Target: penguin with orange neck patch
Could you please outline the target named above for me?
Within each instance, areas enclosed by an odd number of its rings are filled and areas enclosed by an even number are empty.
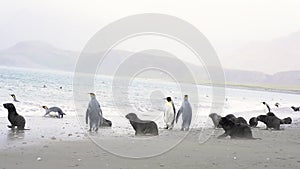
[[[50,115],[51,112],[56,112],[59,114],[54,116],[56,117],[61,118],[63,118],[64,115],[67,115],[60,109],[62,108],[56,107],[52,107],[48,108],[47,106],[42,106],[42,109],[43,107],[46,111],[46,112],[44,116]]]

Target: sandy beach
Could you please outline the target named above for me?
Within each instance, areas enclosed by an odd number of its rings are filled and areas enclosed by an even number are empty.
[[[89,136],[83,129],[82,132],[76,132],[63,128],[74,127],[80,127],[69,121],[64,119],[43,119],[53,124],[54,120],[58,123],[65,123],[65,125],[48,129],[42,128],[29,130],[22,134],[18,133],[13,134],[9,129],[1,129],[1,138],[6,135],[7,140],[7,144],[2,144],[0,159],[1,168],[8,169],[28,168],[32,169],[39,168],[47,169],[58,168],[107,168],[111,169],[170,168],[207,168],[211,169],[222,168],[254,169],[269,168],[283,168],[298,169],[300,166],[300,130],[297,123],[284,126],[284,129],[279,131],[267,130],[263,127],[252,129],[254,138],[261,138],[261,140],[247,140],[217,139],[216,137],[223,133],[223,129],[216,129],[211,128],[199,129],[194,129],[189,132],[183,132],[176,129],[172,131],[160,130],[160,136],[147,138],[139,137],[135,137],[132,132],[126,133],[123,137],[106,135],[112,129],[101,129],[98,133],[94,133]],[[174,143],[175,138],[184,138],[168,149],[164,149]],[[139,158],[147,155],[150,156],[145,158]],[[40,130],[36,133],[34,130]]]

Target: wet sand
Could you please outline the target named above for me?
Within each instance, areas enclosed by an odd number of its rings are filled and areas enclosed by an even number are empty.
[[[264,130],[264,128],[257,128],[253,129],[253,136],[263,140],[245,140],[217,139],[216,137],[224,132],[222,129],[215,130],[211,128],[202,129],[194,129],[188,133],[177,130],[172,131],[160,130],[160,136],[147,138],[143,137],[135,137],[132,132],[124,133],[124,136],[117,135],[111,136],[106,134],[114,129],[102,129],[97,133],[91,133],[92,142],[85,131],[75,134],[75,130],[62,132],[57,130],[57,127],[52,128],[49,132],[33,134],[33,129],[29,131],[25,131],[23,138],[18,138],[18,134],[8,136],[6,133],[12,132],[7,129],[1,129],[1,138],[6,135],[8,145],[2,145],[0,155],[0,160],[1,168],[9,169],[28,168],[32,169],[39,168],[47,169],[60,168],[107,168],[111,169],[170,168],[176,168],[180,169],[185,168],[206,168],[211,169],[222,168],[255,169],[268,168],[277,169],[281,168],[298,169],[300,166],[300,130],[297,124],[285,126],[284,130],[276,131]],[[69,124],[66,119],[56,119],[54,120],[66,123],[63,127],[67,128]],[[44,135],[44,138],[37,139],[37,135]],[[54,140],[51,136],[54,135],[53,131],[57,133]],[[144,158],[138,158],[147,155],[152,157]],[[81,127],[74,124],[71,125],[74,127]],[[53,126],[53,121],[48,119]],[[183,139],[177,142],[179,137]],[[15,140],[10,138],[15,136]],[[165,148],[170,146],[170,150]],[[43,130],[42,126],[39,131]]]

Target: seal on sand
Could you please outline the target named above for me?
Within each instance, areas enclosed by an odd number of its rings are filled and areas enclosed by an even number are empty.
[[[229,136],[230,136],[231,139],[238,139],[236,138],[245,139],[260,139],[258,138],[253,138],[251,129],[248,125],[241,123],[235,123],[231,121],[231,120],[226,117],[222,117],[219,123],[225,131],[225,133],[217,137],[219,138],[223,138]]]
[[[146,135],[150,135],[154,136],[158,135],[158,129],[157,124],[153,121],[143,120],[139,119],[135,113],[130,113],[125,116],[130,122],[130,123],[135,131],[135,135],[145,136]]]
[[[5,103],[4,105],[3,103],[4,109],[5,107],[8,111],[8,120],[10,121],[11,125],[10,127],[8,124],[8,127],[14,129],[16,126],[18,130],[27,130],[29,129],[24,129],[25,125],[26,122],[24,117],[18,114],[15,107],[12,103]]]

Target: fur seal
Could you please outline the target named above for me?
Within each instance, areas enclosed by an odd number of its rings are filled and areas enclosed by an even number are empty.
[[[139,119],[135,113],[130,113],[125,116],[130,122],[130,123],[135,131],[135,135],[145,136],[146,135],[150,135],[154,136],[158,135],[158,129],[157,124],[153,121],[148,121]]]
[[[235,115],[231,114],[226,115],[225,117],[234,122],[235,122],[236,118]]]
[[[292,119],[290,117],[286,117],[288,118],[285,118],[281,120],[282,124],[291,124],[292,123]]]
[[[237,117],[232,114],[227,114],[229,115],[224,116],[233,122],[236,123],[242,123],[247,125],[247,121],[242,117]]]
[[[91,99],[88,106],[86,113],[86,123],[87,125],[89,120],[90,127],[89,131],[95,130],[97,133],[99,126],[101,126],[103,122],[102,111],[99,103],[96,98],[96,95],[93,93],[89,93],[91,98]]]
[[[103,117],[103,123],[98,127],[111,127],[112,126],[112,122],[110,120],[106,119]]]
[[[292,106],[290,107],[295,111],[300,111],[300,107],[296,107]]]
[[[280,124],[291,124],[292,121],[293,120],[289,117],[282,119],[279,118],[272,112],[269,112],[265,115],[269,116],[273,116],[278,118],[279,119],[280,119]]]
[[[9,95],[13,98],[13,101],[18,102],[19,102],[16,98],[15,94],[14,94]]]
[[[276,130],[280,130],[280,127],[281,121],[278,117],[274,116],[263,115],[259,115],[257,118],[257,120],[263,122],[265,125],[266,123],[266,129],[271,128],[275,129]]]
[[[258,125],[258,121],[256,117],[252,117],[249,121],[249,126],[252,127],[256,127]]]
[[[60,109],[62,108],[56,107],[52,107],[48,108],[47,106],[42,106],[42,109],[43,107],[46,111],[46,112],[44,116],[50,115],[48,114],[51,112],[56,112],[59,114],[54,117],[63,118],[64,115],[67,115]]]
[[[240,123],[248,125],[247,121],[242,117],[239,117],[236,119],[236,123]]]
[[[276,116],[273,112],[269,112],[265,115],[270,116]]]
[[[176,120],[176,124],[177,122],[179,117],[182,113],[182,125],[181,130],[184,131],[186,130],[187,132],[189,129],[189,127],[191,123],[192,117],[192,109],[191,105],[188,100],[188,95],[185,95],[184,98],[184,100],[178,112],[177,111]]]
[[[211,113],[210,115],[209,113],[209,117],[212,119],[214,126],[214,128],[221,128],[221,124],[220,126],[219,122],[222,117],[219,115],[215,113]]]
[[[12,103],[5,103],[4,105],[3,103],[4,109],[5,107],[8,111],[8,120],[10,121],[11,125],[8,125],[9,128],[14,129],[16,126],[18,130],[29,130],[24,128],[25,126],[26,121],[24,117],[18,114],[15,107]]]
[[[174,124],[175,117],[176,111],[174,104],[172,101],[171,97],[167,97],[166,99],[167,103],[165,104],[164,119],[165,126],[164,129],[169,129],[171,130],[173,128]]]
[[[229,136],[230,136],[231,139],[235,139],[239,138],[246,139],[260,139],[258,138],[253,138],[251,129],[248,125],[241,123],[235,123],[231,120],[225,117],[222,117],[219,123],[225,131],[225,133],[217,137],[219,138],[223,138]]]

